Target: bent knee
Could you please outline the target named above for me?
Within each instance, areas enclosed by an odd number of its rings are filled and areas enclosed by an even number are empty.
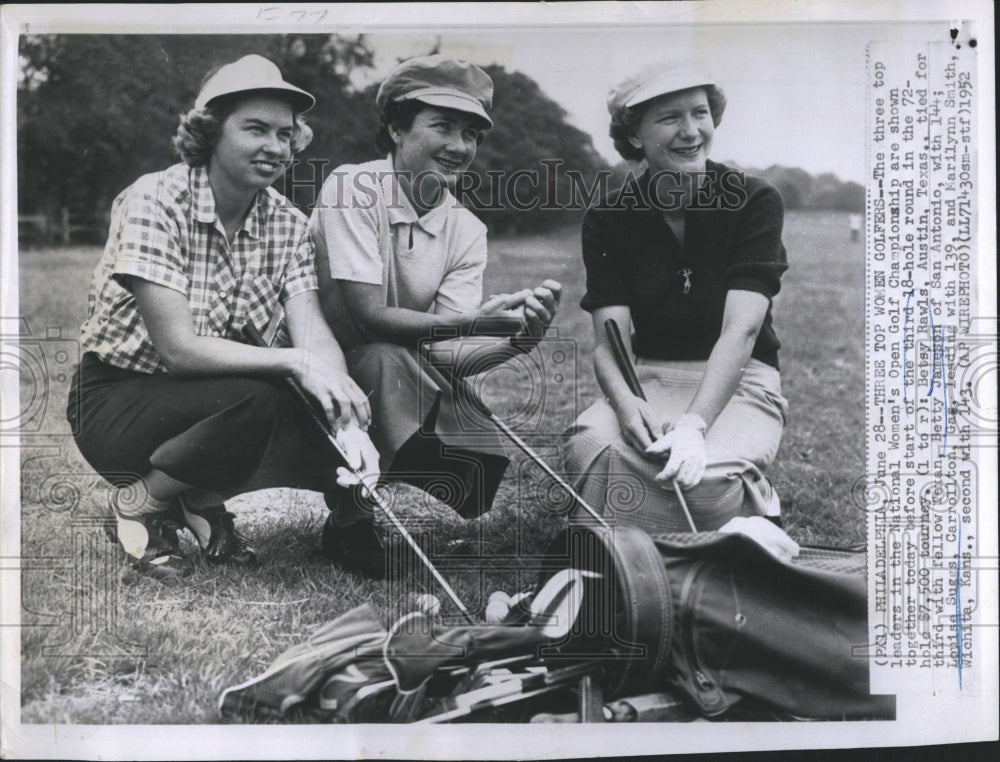
[[[386,342],[377,342],[359,347],[348,353],[347,360],[351,375],[362,387],[373,386],[383,377],[399,374],[402,369],[415,373],[417,366],[416,361],[410,350],[402,346]]]
[[[637,453],[624,441],[616,438],[611,440],[599,438],[588,432],[576,432],[563,444],[563,462],[567,473],[579,474],[589,471],[606,471],[616,463],[637,458]]]
[[[241,430],[248,436],[269,437],[275,427],[295,415],[294,401],[286,391],[273,383],[260,379],[240,378],[237,391],[234,395],[234,403],[227,412],[228,416],[238,421]]]

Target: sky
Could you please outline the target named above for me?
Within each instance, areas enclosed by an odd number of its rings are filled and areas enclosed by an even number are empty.
[[[865,181],[866,47],[868,41],[891,38],[927,39],[948,33],[944,26],[912,23],[890,26],[852,23],[763,25],[747,23],[688,26],[675,25],[567,27],[558,30],[491,27],[423,33],[382,31],[367,37],[376,54],[375,79],[381,79],[398,59],[426,53],[440,39],[440,52],[483,64],[498,63],[533,77],[547,95],[566,109],[569,121],[592,136],[595,147],[612,164],[620,160],[607,134],[609,118],[605,103],[609,85],[647,63],[661,59],[695,60],[713,74],[728,96],[727,110],[713,141],[712,158],[761,169],[774,164],[800,167],[814,174],[833,171],[841,180]]]

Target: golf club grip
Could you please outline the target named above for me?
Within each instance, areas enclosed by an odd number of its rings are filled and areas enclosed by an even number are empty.
[[[332,435],[332,429],[324,414],[317,410],[317,405],[294,378],[289,376],[283,379],[290,391],[303,406],[310,416],[322,429],[327,435]],[[244,326],[243,333],[251,345],[265,348],[270,347],[255,326],[249,322]]]
[[[605,327],[613,354],[627,384],[634,395],[645,402],[646,398],[627,352],[619,329],[615,320],[609,318],[605,322]],[[671,480],[671,485],[683,511],[686,520],[693,533],[698,531],[689,510],[681,489],[675,478]],[[651,430],[650,434],[654,440],[658,437]]]
[[[423,360],[422,367],[437,387],[443,391],[450,390],[458,398],[466,401],[471,405],[481,414],[488,418],[494,418],[493,413],[469,385],[467,381],[457,375],[451,366],[437,366],[432,361],[429,348],[425,346],[420,348],[420,355]]]
[[[605,321],[605,327],[614,357],[623,376],[633,395],[643,400],[647,400],[627,352],[616,321],[610,318]]]

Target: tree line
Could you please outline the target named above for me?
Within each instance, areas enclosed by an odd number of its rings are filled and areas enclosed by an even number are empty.
[[[865,210],[865,186],[852,181],[841,181],[834,173],[824,173],[814,176],[801,169],[775,165],[762,170],[754,169],[746,169],[747,173],[762,177],[775,185],[781,194],[787,209],[832,209],[859,213]]]
[[[68,210],[81,214],[105,215],[114,197],[140,175],[162,169],[179,160],[170,145],[180,114],[192,105],[206,71],[251,52],[266,56],[279,65],[287,80],[315,94],[318,105],[306,116],[315,138],[280,182],[279,189],[308,213],[325,178],[336,166],[379,158],[374,142],[377,119],[374,97],[378,85],[355,86],[374,65],[374,53],[365,36],[325,35],[28,35],[21,38],[21,69],[17,97],[19,213],[57,218]],[[583,208],[572,203],[575,184],[591,186],[598,173],[611,171],[612,182],[623,175],[622,167],[611,168],[595,149],[590,136],[567,122],[566,112],[529,77],[498,65],[483,66],[494,80],[494,126],[479,150],[469,179],[478,184],[465,199],[493,232],[532,232],[576,220]],[[864,189],[826,174],[813,178],[802,170],[773,167],[761,173],[779,187],[789,208],[855,208],[858,188],[863,209]]]

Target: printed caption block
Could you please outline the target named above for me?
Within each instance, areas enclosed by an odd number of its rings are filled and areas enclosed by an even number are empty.
[[[980,567],[996,566],[979,557],[975,451],[996,428],[976,414],[972,381],[982,336],[975,320],[976,212],[976,50],[948,43],[903,44],[871,43],[868,53],[867,336],[867,503],[869,544],[869,603],[873,693],[943,692],[977,695],[975,649]]]

